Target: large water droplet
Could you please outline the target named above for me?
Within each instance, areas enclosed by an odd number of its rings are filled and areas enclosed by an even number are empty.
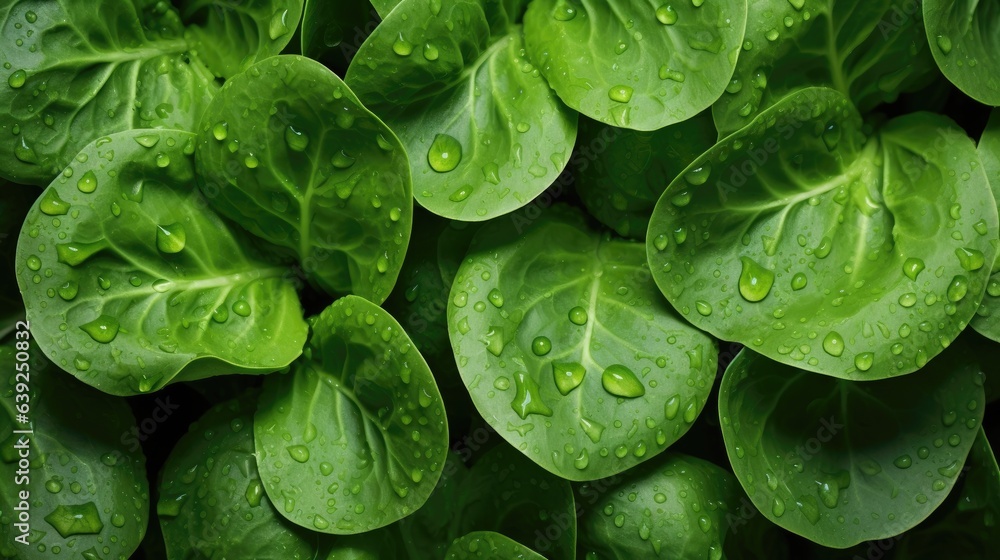
[[[308,135],[303,131],[298,130],[289,124],[285,131],[285,140],[290,150],[297,152],[303,152],[307,149],[310,140]]]
[[[537,356],[542,356],[547,355],[551,351],[552,347],[551,341],[546,336],[537,336],[532,343],[532,352]]]
[[[626,85],[618,85],[611,88],[608,93],[609,98],[613,101],[623,103],[627,103],[631,100],[634,90],[630,87]]]
[[[461,161],[462,157],[462,147],[458,140],[451,136],[446,134],[437,134],[434,139],[427,155],[427,159],[430,166],[434,171],[441,173],[449,172],[455,169]]]
[[[119,331],[119,322],[115,318],[105,315],[101,315],[96,319],[79,327],[90,336],[96,342],[105,344],[113,341],[116,337]]]
[[[586,369],[580,363],[559,363],[553,362],[552,367],[553,373],[556,385],[561,394],[567,395],[582,383],[586,374]]]
[[[55,189],[50,188],[45,191],[39,203],[39,209],[48,216],[58,216],[67,214],[69,212],[70,204],[61,199]]]
[[[59,505],[48,515],[44,519],[64,538],[76,535],[88,535],[100,533],[103,529],[104,525],[100,518],[97,506],[92,501],[83,504],[73,505]]]
[[[84,173],[78,181],[77,186],[80,191],[84,193],[92,193],[96,190],[98,183],[96,176],[92,170],[89,170]]]
[[[655,15],[657,20],[662,24],[667,25],[672,25],[676,23],[678,18],[678,14],[671,5],[663,5],[656,9]]]
[[[841,335],[834,331],[830,331],[824,339],[822,344],[825,352],[832,356],[837,357],[841,356],[843,354],[845,347],[845,343]]]
[[[56,248],[57,252],[57,260],[62,263],[71,266],[77,266],[107,247],[106,241],[99,241],[92,243],[75,243],[57,244]]]
[[[774,278],[774,274],[750,258],[744,257],[740,257],[742,268],[738,284],[740,293],[744,299],[750,302],[759,302],[766,298],[773,284]]]
[[[166,254],[175,254],[181,252],[184,248],[186,244],[186,232],[184,226],[178,223],[167,225],[162,225],[158,226],[156,234],[156,242],[158,250]]]
[[[985,264],[985,258],[982,252],[978,250],[970,248],[958,248],[955,252],[963,269],[970,271],[980,270]]]
[[[602,385],[607,392],[613,395],[625,398],[636,398],[645,395],[645,388],[636,376],[630,369],[623,365],[615,364],[605,369],[602,375]]]
[[[540,389],[536,381],[525,372],[516,372],[514,375],[516,393],[511,403],[511,407],[522,419],[526,419],[528,415],[535,414],[545,416],[552,416],[552,410],[541,401],[540,394]]]

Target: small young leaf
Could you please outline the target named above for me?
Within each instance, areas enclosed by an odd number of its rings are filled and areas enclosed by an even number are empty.
[[[398,323],[382,309],[357,296],[345,296],[312,320],[312,337],[302,360],[295,365],[292,374],[270,376],[266,381],[254,424],[259,467],[268,494],[285,517],[298,525],[329,534],[358,534],[388,525],[419,509],[433,490],[445,464],[448,448],[448,429],[442,400],[428,366]]]

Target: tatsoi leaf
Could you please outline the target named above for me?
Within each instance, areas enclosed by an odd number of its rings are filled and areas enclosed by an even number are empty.
[[[663,3],[634,0],[611,2],[600,0],[534,0],[524,18],[526,44],[532,59],[564,102],[590,118],[615,126],[640,130],[654,130],[689,119],[704,110],[722,95],[733,73],[744,35],[748,3],[744,0],[727,0]]]
[[[16,343],[0,347],[0,434],[3,439],[0,467],[0,508],[4,513],[0,522],[0,557],[24,560],[52,560],[62,550],[62,557],[126,559],[137,549],[145,533],[149,515],[149,493],[143,452],[134,438],[131,446],[123,446],[124,436],[136,429],[133,415],[125,401],[112,398],[65,377],[46,361],[28,339],[19,336]],[[28,500],[31,530],[26,545],[14,540],[22,533],[15,523],[26,522],[18,516],[24,509],[18,493],[30,492]],[[18,419],[24,401],[16,397],[23,394],[30,395],[29,425]],[[15,434],[12,430],[34,430],[30,435]],[[15,385],[27,384],[27,394]],[[30,468],[19,465],[19,461],[30,462]],[[23,483],[18,481],[25,472],[29,473]]]
[[[177,4],[184,21],[190,23],[185,36],[193,51],[217,76],[229,78],[251,66],[254,62],[278,55],[291,40],[302,16],[303,0],[180,0]]]
[[[997,209],[972,141],[953,122],[939,115],[915,114],[895,119],[864,143],[859,116],[842,95],[823,87],[798,91],[759,116],[752,124],[724,140],[698,159],[665,190],[652,215],[646,244],[654,279],[671,303],[692,323],[721,339],[739,342],[775,360],[829,375],[860,380],[879,379],[916,371],[948,345],[971,320],[986,289],[990,268],[996,255]]]
[[[446,560],[544,560],[544,557],[513,540],[501,534],[487,531],[480,531],[471,533],[455,540],[445,555]]]
[[[315,61],[297,56],[280,56],[260,63],[229,81],[207,111],[198,143],[197,161],[202,191],[216,210],[298,258],[310,280],[330,294],[354,293],[379,304],[385,300],[395,283],[409,242],[412,214],[412,200],[407,155],[391,131],[358,100],[337,76]]]
[[[152,0],[106,0],[97,5],[73,0],[48,1],[6,0],[0,18],[0,59],[5,63],[0,75],[0,176],[22,183],[46,185],[87,145],[105,134],[137,128],[161,127],[193,130],[217,88],[211,74],[197,58],[189,57],[180,19],[169,3]]]
[[[716,134],[710,113],[704,112],[697,116],[677,124],[652,132],[636,131],[614,127],[585,118],[581,119],[578,149],[571,162],[575,173],[577,190],[588,211],[604,224],[623,236],[639,239],[644,238],[652,210],[663,191],[691,162],[714,145]]]
[[[24,305],[17,289],[14,265],[18,233],[27,213],[38,194],[37,188],[10,184],[0,178],[0,231],[0,291],[0,339],[5,338],[15,327],[15,323],[24,317]],[[445,327],[444,336],[448,335]]]
[[[657,455],[687,431],[703,407],[713,384],[718,349],[712,339],[690,327],[665,303],[651,280],[642,244],[604,238],[586,228],[580,214],[564,212],[568,217],[545,217],[521,232],[522,225],[504,219],[484,226],[476,236],[452,288],[448,311],[449,332],[461,375],[480,413],[505,439],[545,469],[569,480],[591,480],[615,474]]]
[[[721,558],[728,525],[726,516],[736,508],[739,492],[731,474],[709,462],[677,453],[669,452],[618,477],[585,484],[579,488],[580,499],[587,504],[580,519],[580,558],[607,560],[629,560],[637,558],[660,558],[674,560],[702,560],[706,558]]]
[[[346,79],[360,99],[398,133],[410,156],[416,202],[440,216],[468,221],[481,221],[508,213],[525,205],[554,182],[569,159],[576,136],[577,114],[565,107],[525,56],[520,25],[514,24],[516,15],[497,0],[403,0],[365,42],[353,60]]]
[[[286,367],[300,354],[308,331],[288,270],[267,264],[247,253],[248,242],[210,210],[194,183],[194,135],[180,131],[148,130],[119,133],[90,144],[34,204],[21,231],[16,261],[18,282],[38,346],[57,364],[85,382],[111,394],[128,395],[158,390],[169,383],[233,373],[266,373]]]
[[[1000,341],[1000,252],[996,261],[993,265],[992,273],[988,283],[986,293],[978,310],[977,315],[969,324],[980,333],[996,341]],[[980,140],[978,147],[978,152],[984,170],[988,178],[995,199],[1000,205],[1000,110],[993,110],[986,128]]]
[[[383,310],[358,296],[346,296],[312,320],[313,334],[305,355],[291,374],[268,377],[255,420],[258,461],[267,492],[289,520],[313,530],[333,534],[356,534],[382,527],[416,511],[426,501],[441,474],[448,448],[448,431],[443,404],[430,370],[399,324]]]
[[[282,518],[264,491],[254,456],[253,417],[256,393],[252,392],[240,398],[217,405],[195,422],[173,450],[164,467],[157,510],[169,558],[252,558],[256,560],[314,560],[318,536],[298,527]]]
[[[444,475],[441,483],[421,510],[399,523],[413,558],[441,556],[432,554],[432,547],[442,554],[452,540],[472,531],[496,531],[543,554],[550,560],[573,560],[576,556],[577,512],[570,483],[545,471],[521,453],[506,444],[501,444],[487,452],[467,473],[461,465],[450,460],[446,467],[451,469],[452,476]]]
[[[721,138],[747,125],[761,112],[798,88],[813,86],[827,86],[836,89],[856,103],[863,113],[883,102],[893,102],[900,93],[914,90],[926,84],[931,78],[934,66],[925,38],[919,3],[908,0],[754,0],[749,2],[745,40],[734,73],[725,93],[712,109]]]
[[[944,75],[955,85],[969,96],[987,105],[1000,106],[1000,63],[996,58],[1000,48],[1000,5],[994,0],[975,1],[971,0],[924,0],[923,13],[926,24],[926,32],[934,58]]]
[[[981,374],[973,356],[958,342],[951,350],[916,373],[888,380],[861,383],[821,376],[770,360],[744,349],[727,369],[721,385],[719,406],[724,440],[733,469],[755,506],[775,524],[827,547],[844,548],[869,540],[889,538],[918,524],[944,500],[962,469],[983,417],[984,397]]]

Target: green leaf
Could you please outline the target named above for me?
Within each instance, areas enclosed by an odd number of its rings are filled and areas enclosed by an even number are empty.
[[[704,112],[686,121],[651,132],[618,128],[585,118],[581,120],[577,155],[571,161],[575,174],[577,191],[588,211],[604,224],[623,236],[638,239],[644,238],[652,210],[663,191],[689,164],[715,144],[716,134],[710,113]]]
[[[63,0],[40,3],[26,0],[6,0],[0,18],[0,26],[5,30],[0,45],[0,57],[6,69],[0,71],[0,130],[5,131],[0,147],[0,176],[22,183],[46,185],[86,146],[101,136],[124,130],[157,127],[193,130],[217,88],[210,72],[190,53],[180,18],[169,3],[152,0],[110,0],[101,4],[100,11],[92,4]]]
[[[449,330],[459,370],[478,410],[500,435],[548,471],[571,480],[591,480],[619,473],[656,455],[686,432],[705,404],[716,374],[717,346],[712,339],[688,326],[663,300],[652,283],[642,244],[603,237],[583,226],[583,215],[558,207],[531,226],[502,219],[487,225],[478,233],[454,283],[448,309]]]
[[[38,347],[57,364],[88,384],[112,394],[127,395],[158,390],[169,383],[233,373],[266,373],[287,367],[300,353],[308,331],[288,270],[268,264],[248,252],[248,242],[209,209],[195,184],[193,155],[195,135],[170,129],[120,132],[88,146],[32,207],[20,235],[16,265],[20,287]]]
[[[1000,252],[994,264],[992,272],[985,295],[975,317],[970,323],[971,327],[981,334],[996,341],[1000,341]],[[980,140],[978,147],[978,154],[987,177],[995,200],[1000,204],[1000,110],[995,109],[991,113],[987,126]]]
[[[442,472],[448,449],[448,430],[443,403],[429,368],[395,319],[370,302],[356,296],[346,296],[311,321],[313,333],[303,359],[296,364],[293,374],[268,377],[255,420],[258,463],[268,494],[290,521],[313,530],[335,534],[356,534],[382,527],[416,511],[428,498]]]
[[[377,117],[364,108],[342,81],[319,63],[299,56],[281,56],[259,63],[229,81],[207,111],[198,140],[197,163],[202,191],[217,211],[297,258],[309,279],[330,294],[354,293],[379,304],[388,296],[398,276],[409,240],[412,216],[412,201],[407,155],[391,131]]]
[[[996,530],[997,520],[1000,516],[1000,473],[994,453],[984,431],[980,429],[966,463],[967,474],[960,490],[955,491],[958,495],[953,504],[942,505],[935,513],[938,519],[933,518],[904,535],[899,545],[895,560],[928,560],[945,557],[963,558],[969,560],[986,560],[993,557],[1000,543],[1000,534]]]
[[[38,194],[37,188],[10,184],[0,178],[0,252],[0,341],[15,329],[15,323],[24,318],[24,305],[16,286],[16,276],[14,265],[18,233],[27,213]],[[442,332],[447,336],[446,327]]]
[[[291,40],[302,16],[303,0],[180,0],[177,4],[181,16],[189,26],[186,31],[185,38],[193,51],[217,77],[229,78],[246,69],[256,62],[279,54]]]
[[[728,0],[664,3],[635,0],[608,2],[593,0],[534,0],[524,18],[526,45],[530,56],[564,102],[590,118],[615,126],[640,130],[656,130],[691,118],[707,108],[722,95],[733,73],[744,35],[748,1]]]
[[[456,0],[442,4],[441,0],[403,0],[372,34],[356,54],[345,79],[361,100],[397,132],[410,156],[414,196],[419,204],[440,216],[468,221],[481,221],[508,213],[525,205],[551,185],[568,162],[576,136],[577,114],[565,107],[526,58],[520,26],[515,23],[515,15],[497,0]]]
[[[471,533],[455,540],[446,553],[445,560],[544,560],[544,557],[536,553],[530,549],[501,534],[485,531]]]
[[[546,555],[549,560],[573,560],[576,556],[577,515],[572,488],[568,482],[547,472],[509,445],[501,443],[483,455],[469,471],[459,461],[449,457],[442,480],[423,508],[398,524],[413,558],[441,557],[453,540],[473,531],[494,531]]]
[[[984,396],[982,376],[973,356],[963,344],[955,343],[949,351],[916,373],[893,379],[861,383],[817,375],[743,350],[727,369],[721,385],[719,405],[723,434],[733,470],[756,507],[775,524],[827,547],[846,548],[864,541],[888,538],[912,528],[933,512],[948,494],[964,464],[983,417]]]
[[[0,387],[0,436],[3,440],[0,467],[0,508],[4,513],[0,526],[0,557],[24,560],[48,560],[73,555],[83,558],[128,558],[138,547],[146,530],[149,514],[149,493],[144,456],[138,441],[129,435],[137,426],[126,401],[112,398],[69,378],[45,360],[29,338],[17,335],[17,342],[0,347]],[[23,536],[18,522],[30,524],[30,532]],[[33,430],[31,434],[16,434],[13,430]],[[19,414],[27,414],[30,424],[18,418]],[[19,519],[26,512],[30,520]],[[29,497],[22,499],[20,493],[28,493]],[[19,536],[28,542],[15,541]]]
[[[923,15],[926,22],[926,33],[934,58],[943,74],[955,85],[970,97],[987,105],[1000,106],[1000,65],[995,56],[1000,50],[1000,6],[995,1],[961,0],[924,0],[923,5]]]
[[[836,89],[854,102],[862,112],[867,112],[879,104],[892,102],[902,93],[916,90],[933,80],[934,66],[924,34],[920,3],[909,0],[755,0],[750,2],[745,39],[734,73],[725,93],[712,109],[721,138],[747,125],[763,111],[800,87],[827,86]]]
[[[737,504],[739,492],[732,475],[712,463],[677,453],[670,452],[620,476],[585,484],[578,489],[580,500],[586,503],[580,521],[580,557],[595,560],[629,560],[637,558],[661,558],[673,560],[721,559],[728,525],[727,517]]]
[[[238,398],[216,405],[191,426],[187,434],[177,443],[163,468],[157,511],[167,548],[169,558],[252,558],[256,560],[313,560],[317,546],[317,535],[294,525],[283,518],[265,493],[254,455],[253,417],[257,393],[249,392]]]
[[[394,8],[402,1],[400,0],[371,0],[371,3],[374,7],[381,18],[385,19],[392,10]]]
[[[867,140],[861,135],[861,119],[843,96],[824,87],[797,91],[760,115],[749,126],[722,141],[698,159],[664,191],[651,217],[647,248],[653,277],[667,298],[691,323],[723,340],[737,341],[775,360],[825,374],[859,380],[879,379],[912,372],[926,364],[963,330],[980,304],[996,254],[997,218],[989,186],[972,142],[960,128],[944,116],[921,113],[896,118]]]

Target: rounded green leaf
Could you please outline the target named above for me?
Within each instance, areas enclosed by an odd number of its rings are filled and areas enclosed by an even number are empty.
[[[239,398],[216,405],[191,426],[187,434],[177,443],[163,468],[157,511],[169,558],[252,558],[256,560],[314,560],[318,536],[283,519],[265,493],[254,455],[253,418],[256,392],[249,392]]]
[[[970,324],[976,331],[996,341],[1000,341],[1000,252],[996,260],[992,272],[985,295],[975,317]],[[978,147],[978,152],[984,170],[987,176],[995,199],[1000,203],[1000,110],[993,110],[986,128],[980,140]]]
[[[291,41],[298,26],[303,10],[303,0],[179,0],[177,8],[185,22],[190,24],[185,34],[185,38],[194,52],[216,76],[228,78],[244,70],[256,62],[279,54]]]
[[[72,0],[54,0],[40,3],[28,0],[7,0],[0,16],[0,59],[5,63],[0,72],[0,131],[4,132],[0,148],[0,176],[19,182],[46,185],[86,146],[101,136],[124,130],[159,127],[193,130],[217,89],[211,72],[195,57],[191,56],[180,17],[169,2],[150,0],[105,0],[98,10],[94,4]]]
[[[361,103],[337,76],[317,62],[298,56],[282,56],[263,61],[228,82],[207,111],[198,141],[197,158],[200,187],[214,209],[298,259],[309,279],[330,294],[354,293],[380,304],[389,295],[400,271],[410,236],[412,210],[409,171],[405,152],[391,131]]]
[[[249,243],[211,210],[195,185],[193,154],[195,135],[173,130],[126,131],[101,139],[87,147],[33,206],[20,233],[16,263],[19,285],[38,346],[55,363],[87,383],[111,394],[128,395],[157,390],[170,383],[232,373],[266,373],[286,367],[300,354],[308,329],[288,270],[270,265],[248,252]]]
[[[640,130],[654,130],[689,119],[704,110],[722,95],[733,73],[746,25],[747,5],[746,0],[728,0],[663,3],[635,0],[611,2],[600,0],[536,0],[530,4],[524,19],[526,45],[532,59],[564,102],[590,118],[615,126]]]
[[[924,33],[920,4],[912,0],[754,0],[749,2],[745,40],[734,73],[725,93],[713,106],[713,115],[722,137],[749,124],[760,113],[796,89],[813,86],[830,86],[848,97],[865,113],[880,104],[893,102],[902,93],[915,90],[928,84],[936,74]]]
[[[478,410],[500,435],[545,469],[569,480],[592,480],[617,473],[657,455],[686,432],[704,406],[714,380],[718,349],[713,339],[690,327],[663,301],[651,279],[642,245],[600,236],[583,225],[582,215],[557,210],[526,228],[505,219],[484,226],[477,235],[453,285],[448,310],[449,332],[460,372]]]
[[[428,366],[395,319],[370,302],[356,296],[341,298],[312,321],[312,337],[302,360],[293,368],[294,374],[268,377],[254,423],[259,466],[268,494],[288,520],[316,531],[335,534],[356,534],[388,525],[419,509],[427,499],[441,474],[448,450],[448,429],[442,400]]]
[[[970,97],[987,105],[1000,106],[1000,63],[997,59],[997,54],[1000,50],[1000,4],[995,0],[924,0],[923,5],[923,14],[926,25],[926,33],[934,58],[945,77]]]
[[[995,204],[972,141],[946,117],[919,113],[892,120],[867,141],[862,135],[860,118],[844,97],[830,89],[812,88],[797,92],[762,113],[751,125],[728,137],[699,158],[665,190],[654,211],[647,236],[647,250],[654,279],[667,298],[691,323],[721,339],[739,342],[772,359],[828,375],[861,380],[879,379],[915,371],[945,348],[971,320],[986,288],[995,254],[998,223]]]
[[[731,474],[709,462],[677,453],[670,452],[618,477],[585,484],[578,489],[580,497],[588,504],[580,519],[580,557],[597,558],[604,560],[632,560],[638,558],[660,558],[674,560],[698,560],[722,558],[730,513],[736,509],[739,491]]]
[[[361,100],[398,133],[410,156],[414,197],[420,205],[441,216],[468,221],[481,221],[508,213],[525,205],[551,185],[569,161],[576,136],[577,115],[563,105],[525,55],[520,25],[514,23],[518,13],[497,0],[404,0],[394,8],[358,51],[345,79]]]
[[[614,127],[585,118],[581,119],[577,153],[570,162],[575,172],[577,192],[589,212],[604,224],[623,236],[638,239],[644,238],[652,211],[663,190],[695,159],[715,144],[716,134],[710,113],[705,112],[683,122],[653,132],[637,131]]]
[[[721,384],[719,406],[723,435],[733,469],[755,506],[774,523],[824,546],[844,549],[867,540],[879,540],[902,533],[926,518],[944,500],[963,467],[984,415],[983,377],[972,355],[958,342],[949,351],[916,373],[893,379],[862,383],[822,376],[774,361],[744,349],[727,369]]]
[[[50,560],[54,558],[102,558],[122,560],[130,557],[144,537],[149,517],[149,493],[144,456],[137,440],[128,435],[137,428],[131,410],[124,400],[111,398],[68,377],[46,361],[28,337],[19,336],[29,331],[19,331],[16,341],[0,347],[0,436],[3,440],[0,450],[0,557],[24,560]],[[19,523],[30,525],[30,532],[23,533]],[[17,434],[14,430],[31,430],[30,434]],[[29,422],[22,421],[21,414],[27,414]],[[23,491],[30,495],[22,500]]]
[[[544,557],[513,540],[501,534],[487,531],[477,531],[456,539],[449,548],[445,556],[446,560],[544,560]]]

